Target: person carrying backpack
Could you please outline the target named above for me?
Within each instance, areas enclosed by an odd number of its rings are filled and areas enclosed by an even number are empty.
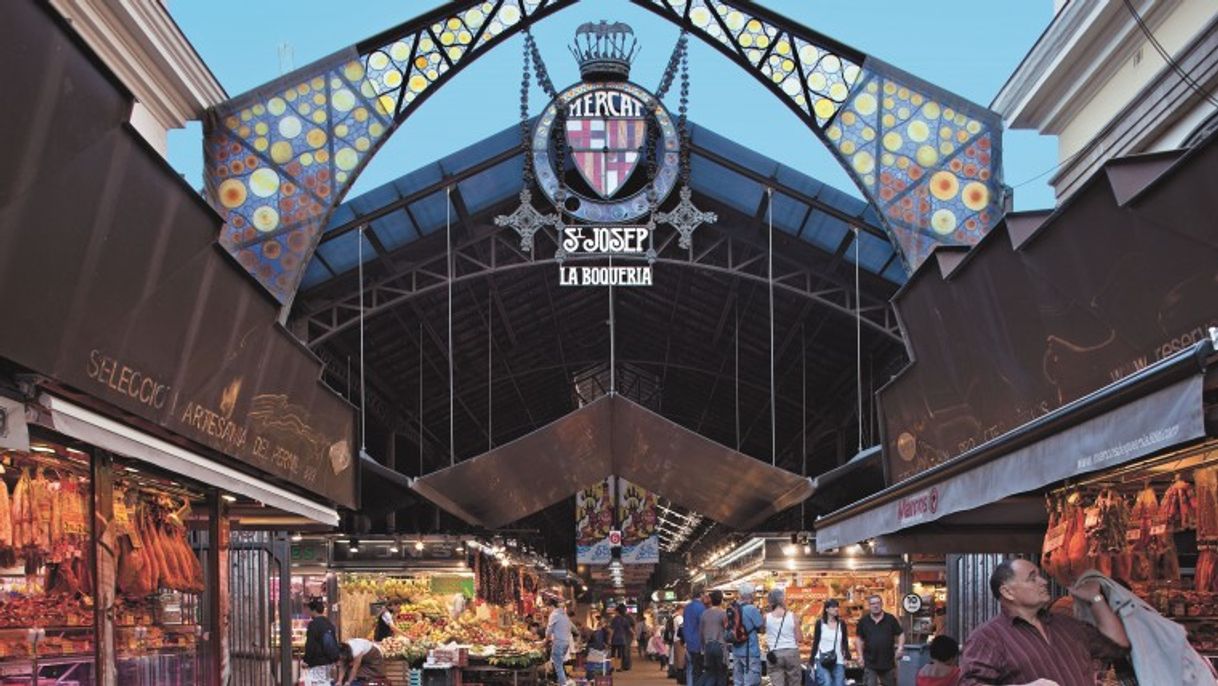
[[[755,590],[753,584],[745,583],[738,586],[739,601],[732,604],[727,613],[727,633],[732,644],[733,668],[733,686],[759,686],[761,682],[761,656],[758,635],[764,628],[764,621],[760,611],[753,603]]]
[[[321,599],[312,599],[307,606],[311,619],[307,627],[303,662],[306,668],[303,678],[305,686],[329,686],[331,666],[340,660],[340,648],[335,626],[325,615],[325,605]]]

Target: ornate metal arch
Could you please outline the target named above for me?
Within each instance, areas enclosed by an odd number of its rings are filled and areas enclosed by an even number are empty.
[[[289,306],[329,216],[382,143],[428,96],[461,69],[511,35],[579,0],[457,0],[224,103],[210,112],[205,125],[205,183],[210,199],[226,220],[219,241],[279,301]],[[1001,181],[1001,119],[994,113],[756,5],[742,0],[632,0],[707,41],[765,84],[823,140],[879,212],[908,270],[916,269],[936,245],[973,245],[1000,219],[1007,191]]]

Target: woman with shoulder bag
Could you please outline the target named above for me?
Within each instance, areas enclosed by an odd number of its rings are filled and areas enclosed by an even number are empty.
[[[821,618],[816,625],[813,637],[813,660],[815,664],[816,680],[822,686],[845,686],[845,662],[851,659],[846,625],[839,617],[840,610],[838,601],[833,598],[826,600]]]
[[[769,672],[773,686],[802,686],[802,673],[799,646],[804,641],[799,616],[785,607],[785,593],[779,589],[773,589],[768,597],[770,610],[765,619],[767,643],[769,649],[766,655]]]

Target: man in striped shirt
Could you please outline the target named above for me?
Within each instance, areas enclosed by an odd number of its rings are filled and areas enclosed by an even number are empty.
[[[993,685],[1064,686],[1094,686],[1098,669],[1103,663],[1126,655],[1130,645],[1122,622],[1108,606],[1098,584],[1094,581],[1073,587],[1070,592],[1076,602],[1090,605],[1097,620],[1098,628],[1068,616],[1048,613],[1046,609],[1050,600],[1047,580],[1036,565],[1026,560],[1006,560],[996,568],[990,578],[991,591],[1002,607],[1000,614],[973,632],[968,638],[963,657],[961,686]]]

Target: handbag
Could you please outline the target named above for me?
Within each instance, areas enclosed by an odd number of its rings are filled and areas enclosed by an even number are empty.
[[[835,650],[819,652],[817,655],[817,663],[822,667],[826,669],[833,669],[837,663],[837,659],[836,648],[841,625],[840,618],[835,628],[834,641]]]
[[[770,665],[777,665],[778,661],[778,657],[773,649],[767,650],[766,659]],[[785,623],[785,619],[789,615],[790,611],[786,610],[779,626],[777,634],[774,639],[776,643],[781,635],[782,628]]]

